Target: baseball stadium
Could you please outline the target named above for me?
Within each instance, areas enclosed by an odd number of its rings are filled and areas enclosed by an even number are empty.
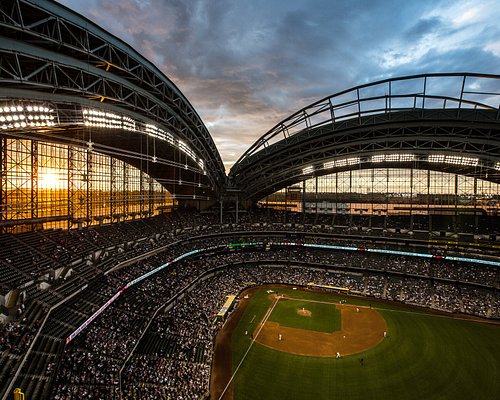
[[[0,2],[0,399],[215,399],[499,399],[500,389],[500,75],[470,72],[406,75],[360,84],[315,100],[262,133],[227,172],[212,135],[193,105],[166,74],[124,41],[78,13],[52,0],[8,0]]]

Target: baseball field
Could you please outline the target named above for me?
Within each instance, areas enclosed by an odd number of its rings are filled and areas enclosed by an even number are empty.
[[[500,326],[459,319],[393,304],[290,288],[266,286],[242,293],[239,306],[218,336],[212,372],[211,398],[220,400],[275,399],[500,399]]]

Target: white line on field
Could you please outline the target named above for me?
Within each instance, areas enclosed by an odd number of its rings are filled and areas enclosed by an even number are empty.
[[[261,325],[255,336],[252,340],[249,346],[238,365],[231,377],[220,396],[219,399],[220,400],[222,399],[230,385],[236,374],[243,362],[250,350],[261,331],[264,325],[271,314],[280,298],[281,297],[277,297],[274,303],[271,308],[267,311],[262,321],[261,320]]]
[[[282,299],[287,300],[293,300],[307,302],[315,303],[328,304],[335,305],[340,303],[338,302],[331,302],[308,299],[305,299],[289,297],[285,297]],[[359,307],[363,307],[368,308],[367,306],[357,306]]]

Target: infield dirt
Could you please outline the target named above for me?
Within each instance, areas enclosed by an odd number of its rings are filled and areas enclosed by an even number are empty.
[[[286,327],[282,327],[276,322],[266,321],[260,333],[256,335],[258,327],[254,333],[255,341],[267,347],[288,353],[306,356],[334,357],[338,351],[342,356],[362,352],[376,345],[384,339],[384,331],[388,331],[385,321],[377,311],[368,307],[354,306],[343,304],[333,303],[341,311],[342,327],[340,331],[328,333]],[[262,289],[262,286],[246,290],[240,294],[238,307],[232,314],[217,336],[212,367],[210,391],[212,398],[218,400],[232,376],[232,357],[231,342],[232,334],[252,297],[256,291]],[[232,400],[234,395],[231,384],[224,394],[223,400]],[[279,338],[280,332],[282,336],[281,342]]]
[[[255,341],[261,344],[273,349],[297,355],[323,357],[335,357],[338,351],[341,356],[355,354],[372,348],[384,339],[384,332],[388,330],[385,321],[376,310],[365,307],[334,303],[341,312],[342,324],[342,330],[328,333],[281,326],[278,322],[266,321]],[[278,339],[281,333],[281,340]]]

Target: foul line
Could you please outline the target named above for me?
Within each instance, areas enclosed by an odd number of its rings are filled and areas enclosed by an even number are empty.
[[[345,305],[337,302],[331,302],[308,299],[304,299],[291,297],[283,297],[284,300],[291,300],[307,302],[316,303],[326,304],[333,305]],[[368,306],[358,306],[359,307],[363,307],[368,308]],[[346,305],[350,305],[352,306],[354,305],[350,304],[346,304]],[[355,307],[356,307],[356,305],[353,306]]]
[[[222,399],[230,385],[236,374],[243,362],[250,350],[261,331],[264,325],[271,314],[280,298],[281,297],[277,297],[274,303],[271,308],[267,311],[262,321],[261,320],[261,325],[255,336],[252,340],[249,346],[238,365],[227,384],[220,396],[218,400],[222,400]]]
[[[462,318],[457,318],[452,315],[435,314],[431,312],[424,310],[407,310],[384,308],[348,303],[332,302],[316,300],[290,297],[283,297],[284,300],[292,300],[306,302],[318,303],[332,305],[337,305],[355,308],[366,309],[371,309],[379,311],[386,311],[400,313],[414,314],[455,319],[460,319]],[[464,318],[464,320],[470,320],[465,318]],[[432,311],[434,309],[428,309]]]

